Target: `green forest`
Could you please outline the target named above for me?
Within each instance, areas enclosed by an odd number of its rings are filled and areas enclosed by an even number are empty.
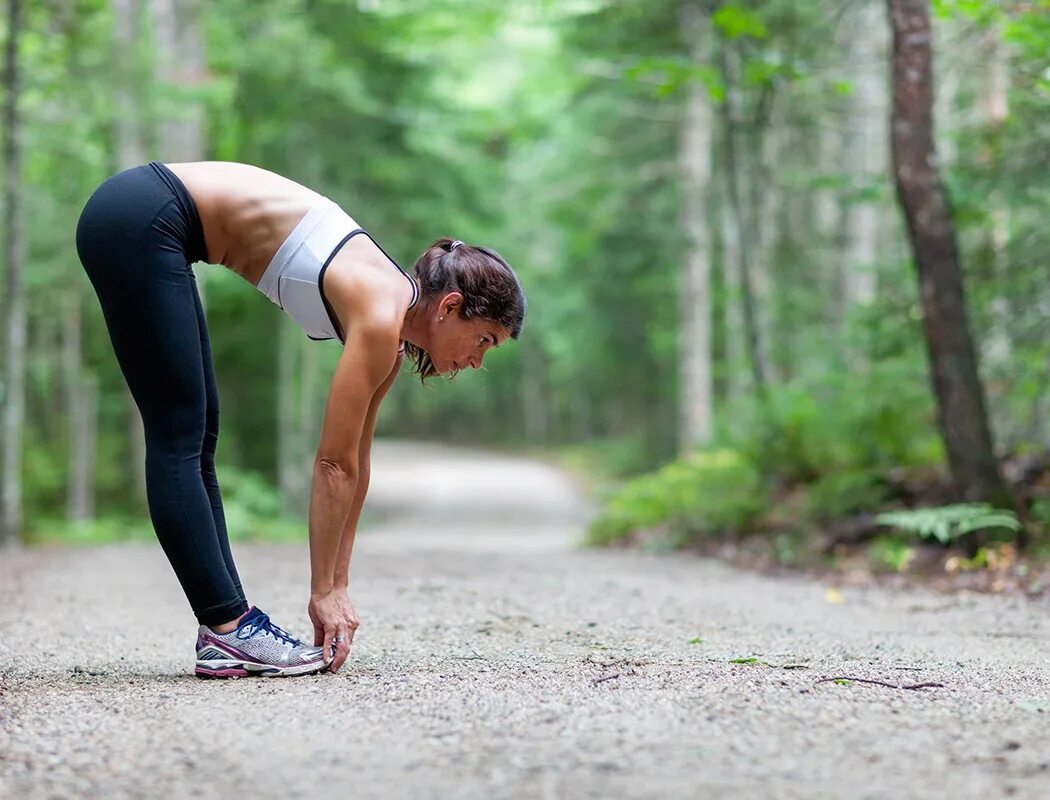
[[[422,385],[405,372],[384,404],[377,435],[528,452],[573,469],[593,492],[599,510],[588,534],[590,542],[726,549],[799,566],[857,551],[876,569],[905,572],[927,548],[943,563],[974,568],[1050,548],[1050,226],[1050,3],[1045,0],[530,0],[500,3],[489,0],[6,0],[4,17],[3,206],[3,531],[9,540],[90,542],[152,536],[146,512],[141,422],[117,366],[96,298],[77,258],[73,232],[85,200],[106,176],[146,161],[241,160],[286,175],[336,200],[406,268],[435,237],[448,236],[498,249],[519,274],[530,303],[522,339],[493,352],[482,371]],[[238,276],[219,267],[198,265],[222,401],[218,473],[234,538],[304,536],[311,467],[337,344],[313,342]]]

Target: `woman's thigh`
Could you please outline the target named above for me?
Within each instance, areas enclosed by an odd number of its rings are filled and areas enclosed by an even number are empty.
[[[82,260],[97,293],[117,360],[143,417],[148,444],[173,443],[199,451],[204,434],[206,407],[205,377],[196,301],[197,289],[194,274],[178,244],[164,230],[164,214],[176,212],[169,203],[163,206],[145,228],[134,220],[128,220],[132,235],[124,239],[82,248]]]

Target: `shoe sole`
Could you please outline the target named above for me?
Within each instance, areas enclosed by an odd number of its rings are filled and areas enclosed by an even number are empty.
[[[197,660],[195,670],[196,676],[202,678],[276,677],[290,677],[321,672],[327,669],[329,665],[322,662],[318,663],[311,663],[290,667],[280,667],[273,665],[235,660]]]

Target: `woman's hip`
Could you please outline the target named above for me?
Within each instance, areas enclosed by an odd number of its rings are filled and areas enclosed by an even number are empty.
[[[179,257],[186,265],[206,257],[203,232],[195,204],[183,185],[165,166],[153,162],[120,172],[104,181],[89,198],[79,218],[76,234],[77,251],[84,266],[93,281],[109,273],[143,269],[150,254],[159,249]]]

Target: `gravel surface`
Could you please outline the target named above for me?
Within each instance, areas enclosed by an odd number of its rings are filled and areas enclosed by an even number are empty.
[[[565,478],[549,467],[510,458],[383,443],[374,455],[373,526],[358,537],[351,594],[363,623],[345,669],[335,676],[202,682],[191,675],[195,624],[158,545],[37,549],[0,555],[0,798],[362,797],[463,798],[1046,798],[1050,797],[1050,616],[1045,605],[1021,598],[844,588],[838,596],[819,583],[747,573],[691,557],[583,551],[573,547],[588,511]],[[305,634],[306,544],[234,547],[250,598],[282,625]],[[940,683],[924,690],[818,681],[837,677],[865,678],[900,685]]]

